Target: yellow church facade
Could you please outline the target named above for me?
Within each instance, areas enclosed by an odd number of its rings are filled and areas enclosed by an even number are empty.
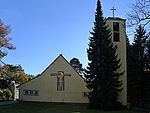
[[[55,61],[42,72],[42,74],[32,80],[25,83],[19,86],[19,100],[22,101],[26,101],[43,102],[62,103],[83,103],[85,104],[89,102],[88,99],[87,95],[89,91],[87,88],[83,78],[79,75],[62,55],[61,55],[57,57]]]

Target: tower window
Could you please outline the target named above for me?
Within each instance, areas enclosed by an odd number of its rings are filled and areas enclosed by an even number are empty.
[[[113,31],[119,31],[119,22],[113,22]]]
[[[118,32],[114,32],[113,35],[113,41],[115,42],[119,42],[120,41],[120,37]]]

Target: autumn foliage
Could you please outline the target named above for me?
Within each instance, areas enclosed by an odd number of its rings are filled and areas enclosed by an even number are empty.
[[[10,32],[10,26],[3,25],[5,24],[1,21],[3,20],[0,20],[0,75],[2,76],[9,67],[7,66],[3,66],[5,63],[1,60],[3,57],[7,55],[7,50],[12,50],[16,48],[10,43],[11,38],[8,37],[8,35]]]

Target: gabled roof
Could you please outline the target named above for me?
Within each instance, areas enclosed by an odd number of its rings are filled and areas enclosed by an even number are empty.
[[[70,65],[78,75],[82,78],[78,72],[72,67],[68,61],[64,58],[62,54],[60,54],[49,66],[40,74],[32,79],[24,83],[19,85],[18,87],[17,85],[17,88],[24,84],[26,84],[26,83],[35,79],[41,76],[42,76],[42,75],[47,69],[48,71],[48,67],[49,68],[61,57],[69,64],[67,65]]]

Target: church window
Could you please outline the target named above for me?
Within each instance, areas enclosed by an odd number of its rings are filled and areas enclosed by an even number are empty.
[[[120,40],[119,25],[119,22],[113,22],[113,41],[115,42],[119,42]]]
[[[29,95],[29,92],[26,90],[24,90],[24,95]]]
[[[31,95],[33,95],[33,91],[31,90],[29,90],[29,95],[33,96]]]
[[[113,35],[113,41],[115,42],[119,42],[120,40],[120,35],[119,37],[120,34],[116,32],[114,32]]]
[[[24,90],[24,95],[31,96],[38,96],[38,90]]]
[[[83,97],[88,97],[89,96],[89,92],[83,92]]]
[[[119,31],[119,22],[113,22],[113,31]]]
[[[34,96],[38,96],[38,90],[35,90],[34,92]]]

